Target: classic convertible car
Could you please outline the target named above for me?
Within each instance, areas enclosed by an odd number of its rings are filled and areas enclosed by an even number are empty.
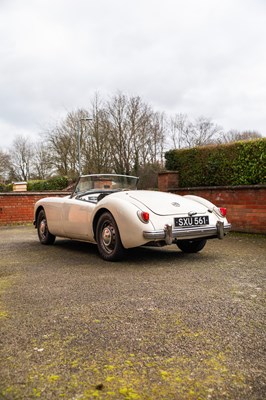
[[[169,245],[174,243],[185,253],[195,253],[203,249],[208,239],[217,238],[222,239],[231,227],[226,218],[226,209],[217,207],[204,198],[190,195],[182,196],[165,192],[137,190],[138,177],[112,174],[93,174],[80,177],[71,195],[64,197],[50,197],[39,200],[35,205],[34,214],[34,224],[37,229],[40,242],[46,245],[54,243],[56,236],[95,243],[102,258],[109,261],[121,259],[126,249],[133,248],[144,245],[149,246],[154,245],[158,246]]]

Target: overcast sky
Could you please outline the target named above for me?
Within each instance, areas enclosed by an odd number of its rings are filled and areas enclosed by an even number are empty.
[[[164,111],[169,115],[185,112],[191,119],[202,115],[210,118],[226,130],[256,130],[266,137],[266,0],[0,0],[0,149],[7,149],[18,134],[38,139],[39,133],[63,119],[67,112],[88,107],[96,91],[106,99],[120,91],[125,94],[139,96],[156,111]]]

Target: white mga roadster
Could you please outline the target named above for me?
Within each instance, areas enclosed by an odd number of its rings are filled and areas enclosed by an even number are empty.
[[[226,218],[226,209],[217,207],[206,199],[190,195],[182,196],[165,192],[137,190],[138,177],[112,174],[94,174],[81,176],[78,181],[72,194],[65,197],[50,197],[39,200],[35,205],[34,214],[34,224],[37,229],[40,242],[46,245],[54,243],[56,236],[95,243],[102,258],[109,261],[121,259],[126,249],[145,245],[150,246],[154,245],[158,246],[169,245],[174,243],[185,253],[195,253],[203,249],[208,239],[216,238],[223,239],[231,227]]]

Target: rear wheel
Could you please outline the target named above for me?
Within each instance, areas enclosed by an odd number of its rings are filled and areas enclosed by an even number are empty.
[[[97,224],[96,233],[96,239],[99,253],[104,260],[110,261],[114,261],[118,260],[122,258],[124,254],[124,248],[121,242],[119,231],[116,223],[113,217],[109,212],[105,212],[105,213],[101,215]]]
[[[37,220],[37,227],[38,235],[39,239],[42,244],[49,245],[54,243],[56,237],[52,234],[49,232],[46,218],[45,211],[43,210],[41,210],[38,215]]]
[[[178,241],[177,243],[177,247],[178,245],[179,249],[186,253],[196,253],[202,250],[206,244],[207,240],[205,239],[201,239],[203,240],[190,240]]]

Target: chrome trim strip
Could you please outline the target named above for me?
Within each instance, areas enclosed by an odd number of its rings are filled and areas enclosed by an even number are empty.
[[[229,232],[231,228],[231,224],[224,225],[223,223],[216,226],[211,226],[184,228],[173,228],[171,234],[172,232],[172,239],[177,239],[181,240],[190,239],[194,239],[204,237],[216,237],[221,238],[223,237],[222,232],[225,234]],[[170,230],[168,226],[165,230],[149,231],[144,231],[143,234],[144,238],[150,240],[164,240],[166,239],[169,243],[169,232]]]

